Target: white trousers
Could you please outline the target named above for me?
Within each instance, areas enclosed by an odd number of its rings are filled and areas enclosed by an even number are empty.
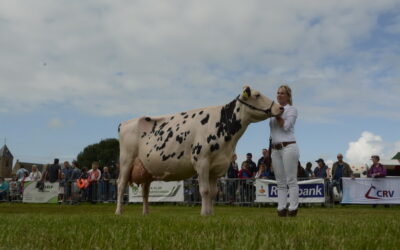
[[[297,169],[299,158],[299,149],[297,144],[290,144],[280,150],[273,149],[271,154],[272,164],[275,176],[277,182],[278,206],[278,210],[285,209],[287,205],[288,199],[287,197],[289,192],[289,209],[290,211],[298,209],[298,205],[299,187],[297,181]]]

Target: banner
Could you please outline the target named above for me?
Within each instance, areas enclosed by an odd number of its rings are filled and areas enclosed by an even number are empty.
[[[358,178],[354,179],[348,178],[343,178],[343,192],[342,203],[359,204],[400,204],[400,177],[387,177],[385,178]]]
[[[44,187],[43,191],[41,191],[36,187],[37,183],[38,182],[25,182],[24,185],[23,198],[23,202],[26,203],[58,203],[59,183],[57,182],[53,183],[47,182],[44,183]]]
[[[299,203],[325,203],[325,192],[324,179],[313,179],[311,180],[299,181]],[[262,179],[256,179],[255,185],[256,189],[256,198],[255,202],[272,202],[277,203],[277,188],[276,181],[272,180]]]
[[[184,202],[184,181],[173,181],[169,182],[157,181],[153,181],[150,186],[149,198],[149,202]],[[142,195],[142,190],[141,186],[133,185],[129,187],[129,202],[143,202]]]

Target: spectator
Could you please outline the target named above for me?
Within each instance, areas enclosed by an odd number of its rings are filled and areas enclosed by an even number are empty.
[[[233,153],[232,158],[227,171],[227,182],[228,198],[230,202],[232,202],[236,201],[236,194],[237,184],[237,180],[229,180],[238,178],[238,172],[239,174],[238,165],[236,161],[237,159],[237,155]]]
[[[66,187],[65,189],[67,183],[66,182],[66,177],[65,172],[61,172],[60,175],[59,186],[59,190],[58,201],[59,203],[63,203],[65,200],[65,191]]]
[[[18,169],[16,173],[17,179],[19,181],[20,181],[25,177],[25,173],[28,173],[29,176],[29,171],[27,169],[26,170],[22,164],[21,164],[19,169]]]
[[[75,203],[77,202],[79,189],[77,186],[76,182],[80,177],[82,173],[77,162],[78,161],[73,161],[72,164],[70,173],[70,177],[68,181],[71,186],[71,192],[70,201],[71,199],[73,203]]]
[[[82,171],[81,171],[77,162],[78,161],[73,161],[72,164],[70,174],[70,178],[68,179],[72,182],[74,182],[78,179],[79,179],[82,173]]]
[[[16,200],[20,200],[21,198],[21,183],[19,182],[18,181],[16,174],[13,174],[9,183],[9,191],[10,199],[11,201]]]
[[[249,163],[248,161],[244,161],[242,164],[241,169],[238,176],[241,179],[240,183],[242,187],[241,192],[242,201],[251,201],[253,197],[253,190],[252,190],[254,186],[253,184],[250,184],[250,180],[246,180],[252,178],[253,174],[249,171],[248,167]]]
[[[239,172],[238,177],[241,179],[248,179],[252,177],[252,173],[249,171],[248,166],[249,163],[246,161],[244,161],[241,166],[241,170]]]
[[[307,176],[309,179],[313,177],[314,177],[312,169],[312,164],[311,162],[307,162],[305,172]]]
[[[298,161],[297,172],[297,178],[304,179],[308,178],[307,177],[307,175],[304,168],[302,166],[300,162],[301,161]]]
[[[101,176],[102,183],[101,181],[102,187],[101,189],[103,193],[103,199],[104,201],[108,201],[109,200],[110,188],[110,181],[112,176],[111,175],[108,167],[104,167],[103,169],[103,173]]]
[[[7,197],[9,186],[8,182],[5,181],[3,177],[0,177],[0,201],[7,201]]]
[[[236,162],[237,158],[237,156],[235,153],[232,157],[232,159],[229,165],[227,172],[227,178],[238,178],[238,172],[239,174],[238,165]]]
[[[48,181],[48,175],[49,177],[48,172],[48,166],[49,168],[48,164],[45,164],[43,167],[42,172],[42,176],[40,181],[44,183],[46,181]]]
[[[259,165],[259,169],[254,178],[260,178],[265,179],[269,177],[269,175],[266,168],[264,163],[262,163]]]
[[[314,170],[314,177],[317,178],[327,178],[328,174],[327,175],[328,168],[325,163],[323,159],[322,160],[321,158],[316,161],[318,164],[318,165]]]
[[[367,176],[373,178],[381,178],[386,177],[387,173],[387,172],[384,166],[380,163],[379,164],[380,158],[378,155],[374,155],[370,157],[373,162],[373,164],[371,167],[368,171]]]
[[[52,183],[53,183],[59,180],[60,174],[60,170],[61,168],[59,164],[59,159],[55,158],[57,159],[54,159],[54,163],[48,167],[48,180]]]
[[[65,177],[65,180],[69,180],[71,175],[71,167],[68,161],[65,161],[63,164],[63,165],[60,170],[60,174],[63,173],[64,173]]]
[[[246,157],[246,161],[244,162],[247,162],[247,168],[250,172],[251,173],[251,177],[255,175],[258,171],[258,170],[257,166],[253,160],[252,162],[252,155],[251,153],[247,153]]]
[[[82,186],[79,186],[80,190],[80,194],[81,194],[83,202],[88,200],[88,176],[89,178],[88,171],[88,170],[85,166],[84,168],[83,166],[82,171],[80,178],[78,180],[81,184],[82,182]]]
[[[118,163],[116,163],[115,168],[113,174],[113,179],[117,179],[119,178],[120,168],[120,164]]]
[[[259,169],[261,164],[264,164],[266,167],[269,157],[269,153],[268,149],[264,148],[263,150],[262,148],[262,157],[258,160],[257,167]]]
[[[89,190],[89,201],[93,202],[97,201],[98,185],[98,181],[99,181],[101,177],[101,173],[99,169],[99,162],[95,161],[92,164],[92,169],[88,171]]]
[[[60,173],[60,182],[61,180],[61,174],[64,174],[64,190],[63,201],[66,200],[70,200],[71,194],[71,182],[69,181],[71,176],[71,167],[68,161],[64,161],[63,165],[61,166]]]
[[[342,177],[350,177],[354,178],[353,173],[348,163],[344,162],[343,159],[343,155],[339,153],[337,156],[338,161],[335,162],[332,167],[332,181],[329,185],[329,191],[331,204],[332,202],[333,204],[334,200],[333,188],[336,187],[339,194],[342,193],[342,186],[343,188],[342,181]]]
[[[29,177],[31,180],[32,181],[36,181],[36,182],[41,180],[42,179],[42,175],[40,171],[38,170],[37,165],[32,165],[32,171],[29,176]]]

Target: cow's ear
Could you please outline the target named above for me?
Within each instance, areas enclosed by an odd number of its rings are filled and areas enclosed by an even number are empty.
[[[242,97],[242,99],[246,100],[247,99],[251,96],[251,91],[250,87],[246,86],[243,88]]]

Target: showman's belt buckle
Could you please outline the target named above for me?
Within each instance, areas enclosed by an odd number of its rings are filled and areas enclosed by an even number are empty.
[[[295,141],[291,141],[289,142],[283,142],[275,144],[272,146],[273,149],[280,150],[290,144],[296,143]]]

